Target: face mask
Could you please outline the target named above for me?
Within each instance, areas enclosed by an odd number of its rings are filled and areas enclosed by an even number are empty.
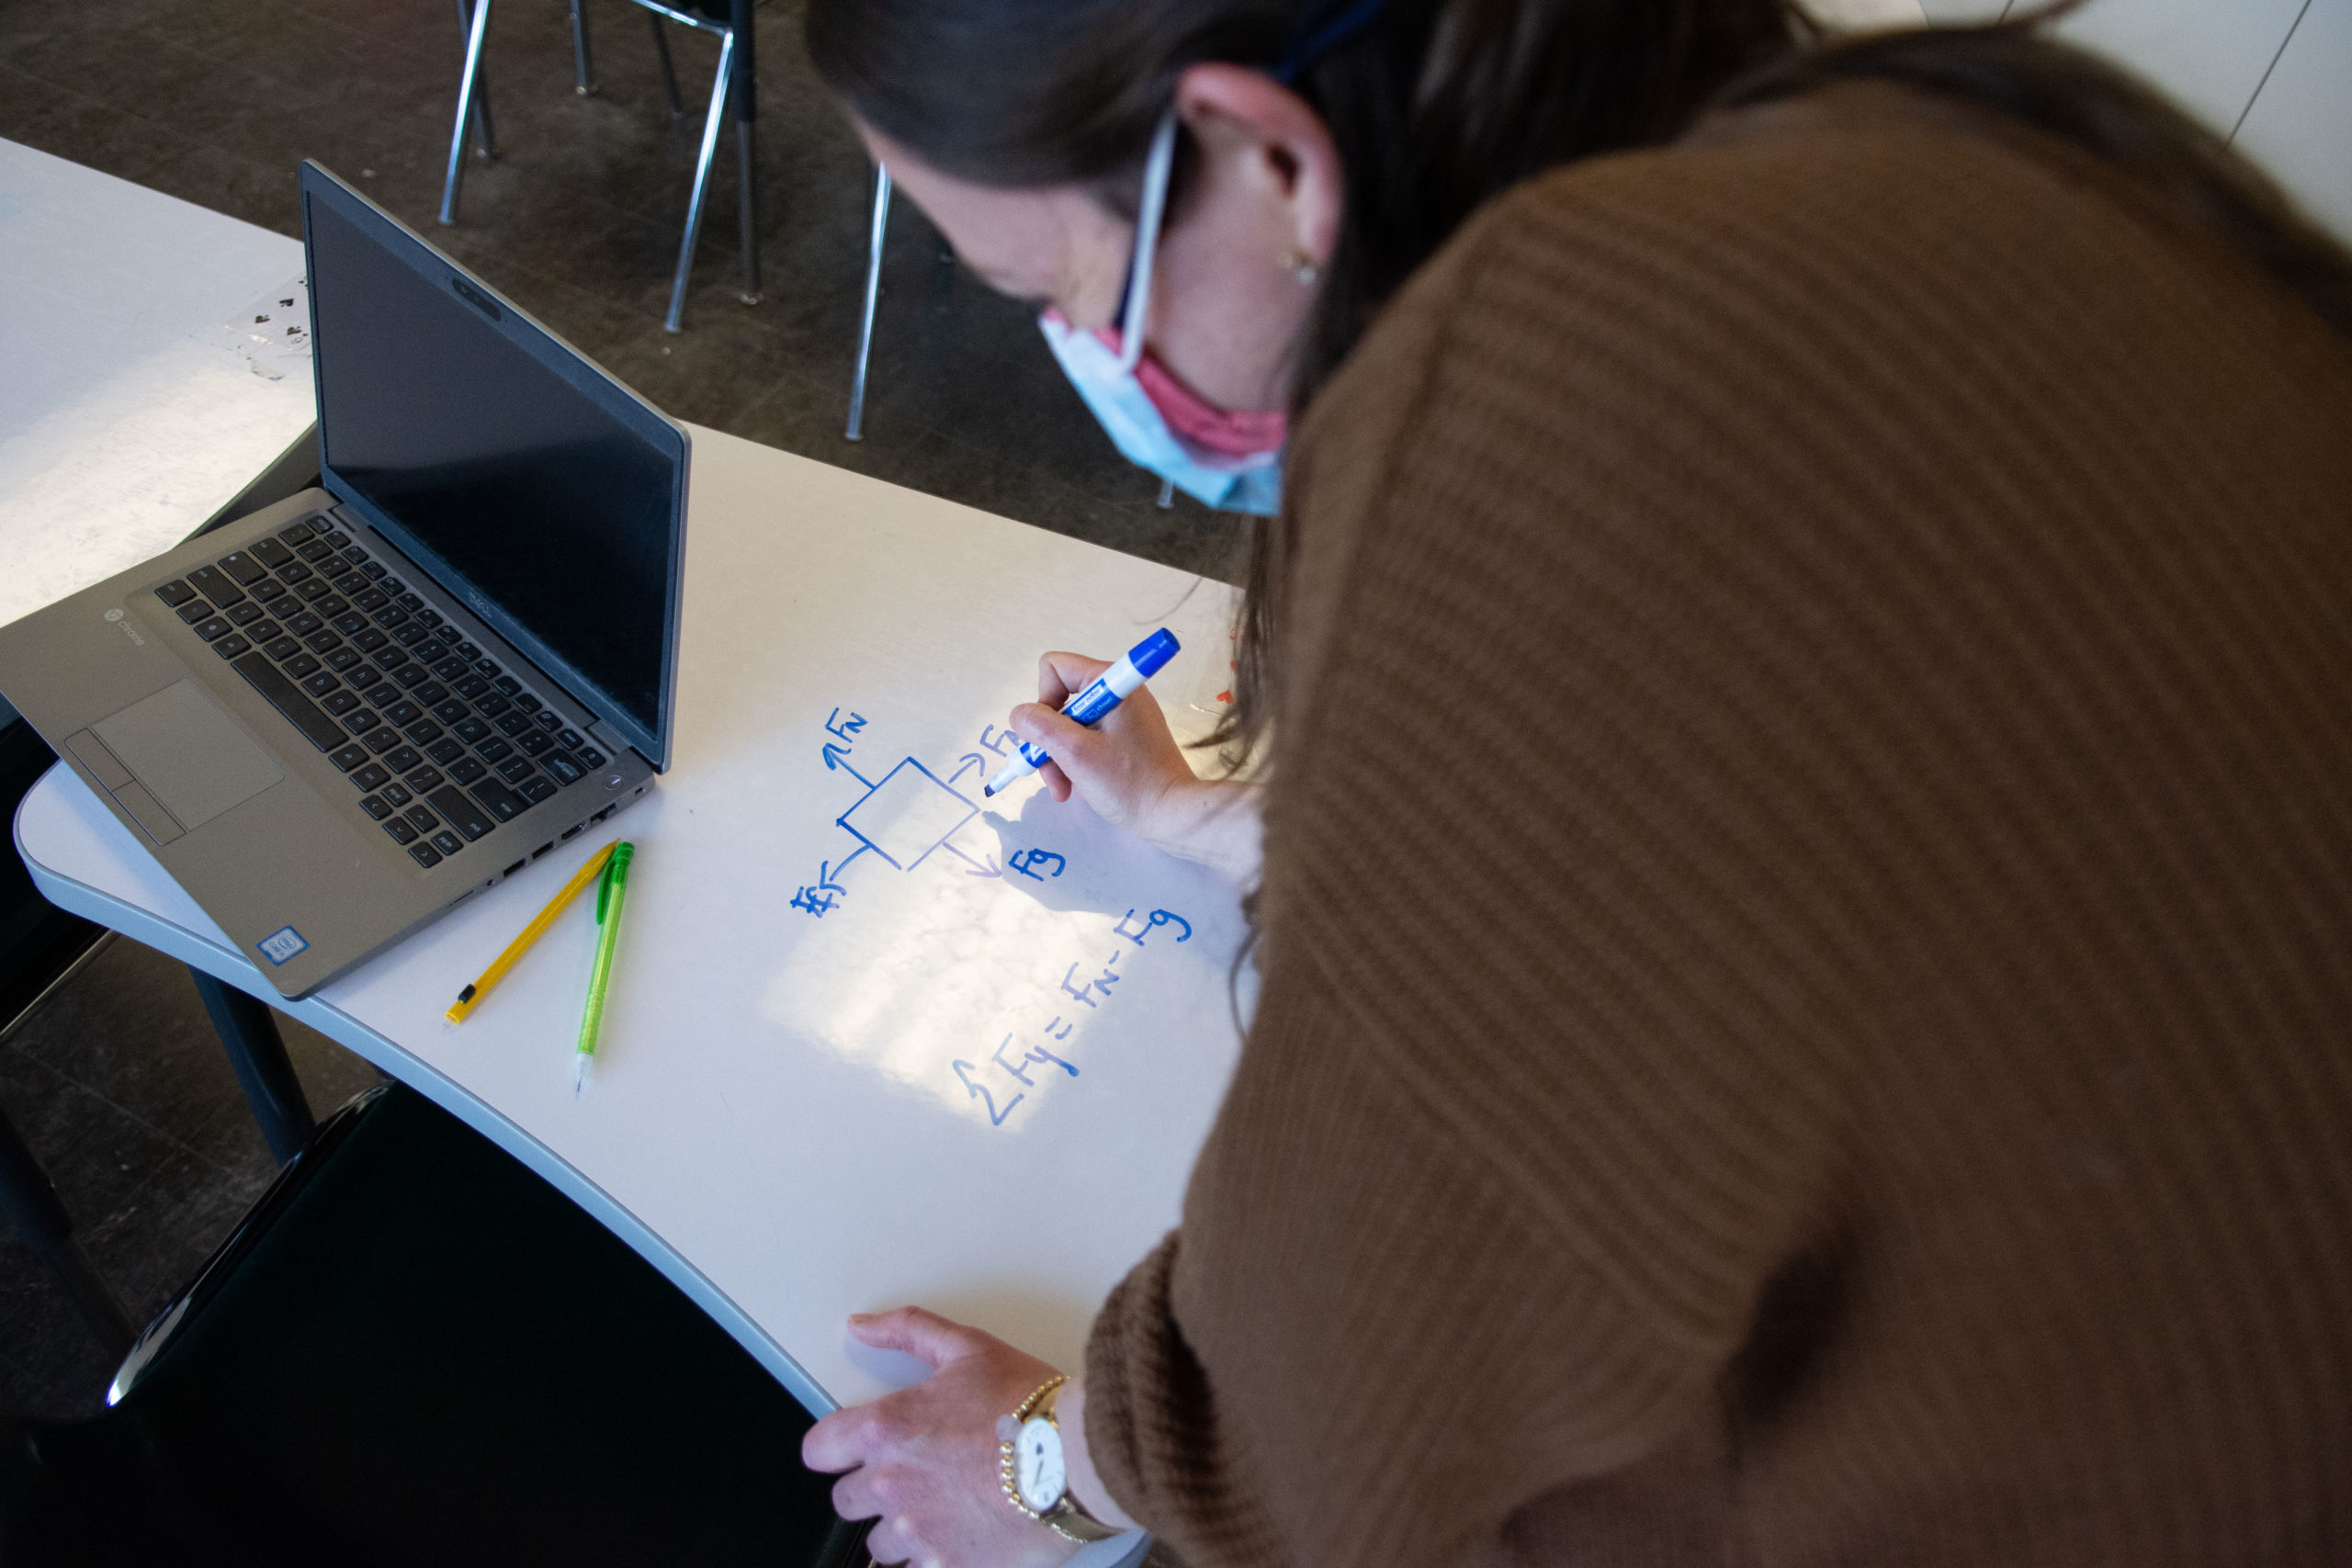
[[[1180,381],[1144,348],[1143,325],[1148,317],[1153,265],[1170,178],[1177,122],[1172,109],[1158,128],[1150,150],[1121,329],[1082,333],[1052,310],[1039,319],[1046,342],[1072,384],[1124,456],[1211,507],[1265,514],[1278,512],[1286,418],[1282,412],[1235,413],[1216,409]]]

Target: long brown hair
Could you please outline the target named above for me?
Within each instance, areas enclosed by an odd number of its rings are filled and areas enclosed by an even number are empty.
[[[1671,141],[1709,107],[1747,106],[1849,80],[1882,80],[1994,109],[2123,175],[2122,187],[2169,225],[2227,242],[2339,332],[2352,336],[2352,258],[2215,136],[2119,71],[2034,30],[2074,0],[2014,23],[1874,35],[1826,44],[1781,0],[808,0],[807,35],[818,71],[857,116],[946,174],[993,186],[1091,183],[1112,209],[1132,216],[1146,147],[1184,68],[1209,60],[1278,68],[1320,30],[1351,23],[1344,39],[1287,78],[1329,126],[1347,175],[1342,231],[1297,350],[1295,409],[1304,410],[1400,286],[1487,199],[1532,175],[1579,158]],[[1232,710],[1209,739],[1237,766],[1264,737],[1293,551],[1289,521],[1261,518],[1250,536]],[[1189,164],[1179,152],[1177,209]]]

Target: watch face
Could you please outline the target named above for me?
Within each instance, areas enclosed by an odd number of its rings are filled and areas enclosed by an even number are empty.
[[[1041,1416],[1027,1421],[1018,1432],[1015,1444],[1015,1480],[1022,1499],[1032,1510],[1046,1512],[1060,1500],[1068,1488],[1062,1444],[1056,1425]]]

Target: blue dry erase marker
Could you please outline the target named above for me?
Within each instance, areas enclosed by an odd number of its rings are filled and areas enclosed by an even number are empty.
[[[1180,649],[1178,639],[1164,627],[1137,644],[1092,682],[1065,704],[1060,712],[1078,725],[1092,727],[1168,663]],[[1019,755],[985,785],[984,796],[991,796],[1050,760],[1048,752],[1025,740],[1019,745]]]

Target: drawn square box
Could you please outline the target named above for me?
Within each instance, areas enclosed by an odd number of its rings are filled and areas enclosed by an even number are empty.
[[[977,814],[978,807],[912,759],[905,760],[885,776],[838,819],[840,824],[895,866],[910,870]]]

